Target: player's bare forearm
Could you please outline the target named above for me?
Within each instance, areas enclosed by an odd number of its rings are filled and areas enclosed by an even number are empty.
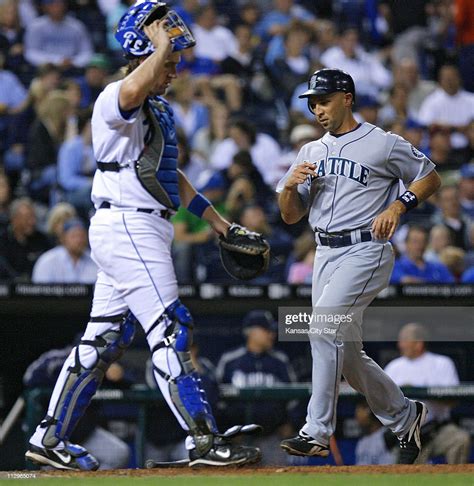
[[[400,201],[396,199],[389,207],[376,217],[372,225],[372,232],[375,238],[380,239],[390,239],[393,235],[397,227],[398,227],[401,215],[406,212],[406,206]],[[435,169],[422,179],[412,183],[408,188],[408,189],[416,195],[419,203],[425,200],[433,194],[441,185],[441,180]]]
[[[301,164],[297,165],[288,177],[286,181],[283,189],[279,196],[278,202],[283,221],[288,224],[294,224],[301,220],[307,213],[307,208],[297,190],[298,185],[306,182],[308,176],[317,177],[315,171],[315,165],[307,161],[306,161]]]
[[[434,170],[425,177],[411,184],[408,189],[416,195],[419,202],[424,201],[437,191],[441,185],[441,180],[437,172]]]
[[[205,209],[201,218],[208,222],[216,233],[219,234],[225,235],[230,224],[230,223],[219,214],[212,205]],[[198,193],[182,171],[178,169],[178,185],[180,198],[182,206],[187,207]]]
[[[128,111],[138,107],[144,102],[156,82],[157,74],[163,69],[168,57],[172,51],[169,37],[165,30],[163,22],[155,22],[149,26],[145,27],[145,31],[154,44],[156,50],[147,58],[133,71],[124,79],[120,88],[119,99],[119,103],[122,110]]]
[[[278,202],[282,218],[284,222],[288,224],[292,224],[296,223],[302,219],[306,214],[307,210],[303,203],[299,194],[296,187],[290,188],[284,188],[279,195]]]
[[[178,186],[181,205],[187,208],[194,197],[195,197],[198,192],[183,172],[179,169],[177,170],[178,176]]]

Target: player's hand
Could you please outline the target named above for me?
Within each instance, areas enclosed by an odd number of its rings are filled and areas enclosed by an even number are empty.
[[[375,239],[385,239],[389,240],[393,235],[399,224],[401,214],[398,208],[391,206],[385,210],[374,219],[371,230],[372,234]]]
[[[157,20],[149,25],[144,27],[144,31],[147,37],[149,38],[156,50],[163,50],[167,51],[171,54],[172,47],[169,35],[166,30],[166,20]]]
[[[285,188],[289,189],[294,187],[305,182],[308,176],[317,177],[315,170],[315,164],[306,161],[296,166],[293,171],[288,178],[285,184]]]

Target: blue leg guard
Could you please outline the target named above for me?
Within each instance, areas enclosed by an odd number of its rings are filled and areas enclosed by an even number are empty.
[[[68,368],[68,374],[55,409],[54,417],[47,416],[40,425],[48,428],[42,443],[47,447],[54,447],[62,440],[67,442],[77,423],[84,413],[92,398],[102,381],[109,366],[121,357],[125,349],[129,347],[133,339],[137,320],[131,312],[125,315],[110,317],[93,318],[90,322],[120,322],[120,329],[107,331],[90,341],[82,340],[75,350],[75,365]],[[92,346],[96,354],[95,363],[91,366],[85,366],[80,362],[79,346]]]
[[[166,336],[164,340],[152,348],[153,353],[165,347],[175,352],[181,368],[180,375],[172,377],[155,366],[154,368],[158,374],[168,382],[171,398],[176,408],[189,428],[190,434],[194,437],[196,448],[204,453],[212,447],[214,436],[218,431],[213,414],[205,393],[201,386],[201,381],[191,360],[190,349],[192,342],[193,321],[188,309],[178,299],[165,310],[165,314],[171,322],[167,329]]]

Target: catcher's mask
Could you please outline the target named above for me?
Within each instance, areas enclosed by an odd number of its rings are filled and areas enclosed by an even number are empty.
[[[166,20],[166,29],[170,37],[173,51],[178,51],[189,48],[195,45],[196,41],[193,35],[178,13],[170,9],[164,2],[160,2],[156,1],[140,1],[131,6],[119,21],[115,36],[124,51],[127,58],[131,59],[151,54],[155,49],[153,45],[144,32],[144,27],[150,24],[156,20],[162,19]]]

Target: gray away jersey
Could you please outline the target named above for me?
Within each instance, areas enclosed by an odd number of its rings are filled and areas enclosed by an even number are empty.
[[[309,222],[314,231],[330,233],[360,229],[369,229],[375,217],[388,207],[399,195],[399,181],[403,182],[405,186],[428,175],[436,167],[428,158],[400,136],[387,132],[369,123],[362,123],[357,129],[337,137],[327,132],[321,139],[307,144],[302,147],[295,161],[283,178],[279,181],[276,191],[281,193],[287,178],[296,166],[306,161],[316,165],[317,178],[308,178],[305,183],[298,185],[298,191],[304,203],[310,205]]]

